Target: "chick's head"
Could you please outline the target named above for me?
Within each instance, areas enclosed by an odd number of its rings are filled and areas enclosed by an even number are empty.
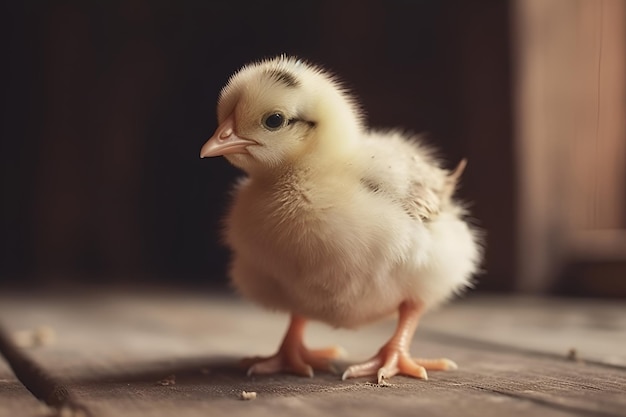
[[[202,147],[200,157],[224,156],[234,165],[249,173],[297,163],[308,156],[324,153],[335,154],[347,151],[362,127],[358,110],[350,96],[329,76],[320,69],[293,58],[281,57],[247,65],[232,76],[226,86],[222,89],[218,103],[218,127],[215,133]]]

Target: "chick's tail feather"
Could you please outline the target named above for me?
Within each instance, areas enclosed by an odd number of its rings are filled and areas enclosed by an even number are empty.
[[[456,189],[457,184],[465,169],[467,165],[467,159],[464,157],[450,173],[447,177],[443,192],[444,200],[450,199]]]

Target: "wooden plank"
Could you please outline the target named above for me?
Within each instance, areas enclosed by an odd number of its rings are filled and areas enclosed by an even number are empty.
[[[38,401],[17,379],[5,361],[0,356],[0,417],[29,416],[45,416],[50,414],[50,410],[43,404]]]
[[[626,304],[622,301],[599,299],[581,299],[526,297],[491,297],[471,296],[466,299],[458,301],[427,317],[421,328],[498,345],[507,345],[515,349],[537,352],[564,357],[569,356],[573,350],[578,359],[609,365],[626,367]]]
[[[23,354],[40,367],[68,396],[58,399],[58,405],[67,401],[97,416],[139,415],[196,416],[217,413],[231,413],[255,416],[310,415],[326,412],[335,415],[428,415],[525,416],[529,415],[556,416],[590,414],[613,416],[626,416],[626,372],[622,368],[572,361],[549,354],[527,352],[525,345],[503,339],[497,344],[479,337],[468,338],[457,334],[447,311],[455,311],[457,321],[469,328],[491,321],[505,313],[510,301],[471,300],[434,313],[424,321],[423,331],[419,332],[412,350],[422,356],[448,356],[459,362],[460,370],[447,373],[431,373],[429,382],[400,377],[394,378],[390,387],[378,387],[363,379],[343,381],[336,375],[320,374],[311,379],[284,375],[248,378],[236,364],[239,357],[252,354],[270,354],[276,348],[286,323],[286,317],[265,312],[231,298],[193,294],[150,294],[144,291],[140,294],[81,293],[77,296],[21,297],[14,295],[0,298],[0,319],[11,332],[45,326],[55,330],[56,341],[48,345],[23,350]],[[339,343],[348,350],[350,363],[364,359],[376,351],[393,330],[393,320],[354,331],[342,331],[315,324],[307,331],[307,339],[313,347]],[[239,401],[240,391],[254,391],[259,394],[255,401]],[[175,384],[163,386],[157,382],[175,374]],[[519,306],[515,314],[524,314],[530,307]],[[532,336],[532,326],[527,324],[527,336]],[[498,314],[492,306],[502,308]]]
[[[626,198],[624,193],[626,178],[626,118],[626,54],[626,3],[622,0],[516,0],[511,2],[513,25],[515,32],[513,50],[516,70],[514,90],[515,108],[519,203],[518,213],[520,289],[526,292],[548,292],[553,286],[563,268],[569,261],[585,260],[588,256],[581,249],[589,250],[594,257],[604,249],[604,258],[620,255],[616,260],[623,259],[624,252],[608,246],[595,245],[595,233],[607,230],[622,234],[626,226]],[[624,278],[618,283],[610,283],[603,288],[602,295],[611,296],[615,285],[625,288]]]

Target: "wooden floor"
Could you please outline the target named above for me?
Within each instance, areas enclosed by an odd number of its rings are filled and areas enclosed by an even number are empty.
[[[286,325],[286,316],[265,312],[228,295],[197,292],[161,291],[85,291],[74,294],[34,294],[2,293],[0,301],[0,416],[181,416],[238,415],[253,416],[437,416],[626,416],[626,303],[618,302],[473,296],[451,304],[427,316],[419,327],[411,352],[422,357],[448,357],[460,364],[457,371],[430,373],[428,382],[395,376],[389,386],[378,386],[369,378],[342,381],[338,375],[318,373],[312,379],[286,375],[247,377],[237,361],[245,355],[270,354],[276,349]],[[340,344],[349,355],[337,364],[340,368],[374,354],[394,329],[393,319],[354,331],[337,330],[313,323],[307,332],[307,343],[312,347]],[[253,401],[240,400],[242,391],[258,393]]]

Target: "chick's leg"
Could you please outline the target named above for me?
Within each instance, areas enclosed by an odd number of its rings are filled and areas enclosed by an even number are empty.
[[[364,363],[351,366],[344,372],[342,379],[372,375],[376,375],[379,385],[396,374],[401,374],[427,380],[427,370],[441,370],[456,369],[457,365],[449,359],[428,359],[410,358],[409,348],[423,309],[421,305],[405,302],[400,305],[398,323],[395,333],[391,338],[379,351],[374,357]]]
[[[335,370],[331,363],[331,359],[341,356],[342,352],[342,348],[334,347],[314,350],[310,350],[305,347],[303,341],[303,334],[306,323],[306,319],[296,315],[292,315],[290,323],[281,345],[277,353],[268,357],[259,357],[243,359],[242,363],[247,369],[248,376],[255,374],[270,374],[282,372],[290,372],[299,375],[313,377],[313,369],[334,372]]]

